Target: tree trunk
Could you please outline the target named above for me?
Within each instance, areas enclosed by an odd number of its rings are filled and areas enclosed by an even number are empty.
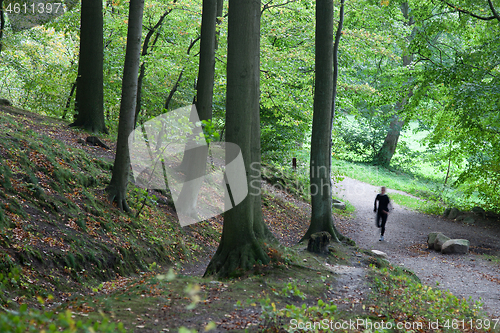
[[[67,99],[66,105],[62,116],[61,118],[64,119],[66,119],[67,112],[68,112],[70,107],[74,92],[75,92],[77,84],[77,80],[75,80],[72,85],[71,88],[70,93]]]
[[[166,99],[164,107],[165,110],[168,110],[169,106],[170,103],[173,97],[179,86],[182,79],[184,68],[183,68],[179,74],[178,78],[175,83]]]
[[[102,132],[107,133],[104,116],[103,87],[103,25],[102,0],[82,0],[81,13],[80,46],[80,51],[78,71],[76,99],[75,108],[77,112],[76,119],[70,126],[76,126],[92,132]]]
[[[223,230],[219,246],[207,268],[205,275],[217,275],[221,277],[228,277],[234,274],[239,270],[245,271],[251,269],[256,262],[267,264],[270,260],[254,230],[254,224],[259,222],[261,218],[261,211],[255,207],[257,201],[251,194],[256,190],[251,187],[256,185],[251,183],[253,176],[250,172],[253,160],[260,151],[260,141],[252,139],[259,112],[259,90],[260,14],[260,1],[229,0],[227,76],[226,115],[226,141],[239,145],[248,176],[246,180],[249,191],[249,195],[240,203],[231,209],[225,212]],[[233,160],[235,151],[226,151],[226,164]]]
[[[395,108],[395,114],[389,126],[388,132],[382,146],[374,158],[374,164],[385,167],[389,166],[396,149],[401,130],[406,122],[400,118],[399,114],[413,94],[412,88],[403,98],[402,101],[396,103]],[[414,23],[413,17],[409,17],[409,4],[406,2],[401,4],[401,10],[406,20],[405,25],[412,26]],[[412,63],[413,55],[403,55],[403,67],[407,67]],[[408,38],[408,42],[410,43],[415,32],[415,27]]]
[[[216,0],[203,0],[203,7],[201,29],[200,50],[199,67],[196,100],[195,102],[198,116],[190,121],[204,120],[211,120],[212,116],[212,105],[215,64],[215,33],[217,4]],[[185,181],[181,191],[177,200],[178,214],[194,217],[193,215],[196,211],[198,193],[203,183],[203,177],[206,173],[206,166],[208,154],[208,147],[205,145],[196,145],[196,138],[197,134],[193,133],[186,144],[182,161],[177,170],[185,172],[186,178],[189,182]]]
[[[374,158],[374,163],[379,166],[388,167],[397,147],[397,145],[401,130],[404,125],[404,120],[401,120],[397,114],[395,114],[390,124],[386,137],[382,146]]]
[[[315,81],[314,106],[311,145],[310,176],[310,182],[312,213],[310,226],[301,241],[308,239],[313,233],[324,231],[329,232],[332,236],[332,240],[339,242],[340,235],[333,225],[331,192],[330,171],[332,107],[333,81],[333,0],[317,0],[316,5],[315,59]]]
[[[5,18],[3,10],[3,0],[0,0],[0,55],[3,47],[3,46],[2,42],[5,25]]]
[[[331,116],[330,129],[330,135],[331,137],[333,133],[333,124],[335,119],[336,105],[337,90],[338,80],[338,54],[341,36],[342,36],[342,32],[344,19],[345,0],[341,0],[340,8],[339,13],[339,21],[336,32],[333,50],[333,81],[332,104]],[[329,166],[330,173],[331,172],[332,161],[332,157],[333,141],[330,136],[330,147]],[[330,183],[333,188],[334,184],[330,174]]]
[[[198,111],[199,119],[202,120],[212,120],[212,107],[215,67],[215,44],[216,28],[217,0],[203,0],[203,9],[201,27],[200,54],[199,63],[199,68],[197,85],[196,106]]]
[[[134,124],[134,128],[136,127],[138,115],[139,115],[141,110],[142,94],[142,86],[146,68],[146,61],[143,61],[140,67],[140,71],[138,79],[137,92],[136,104]],[[149,44],[153,35],[161,26],[163,22],[167,15],[171,13],[173,9],[167,9],[164,13],[153,27],[154,28],[150,28],[144,40],[141,55],[146,56],[148,52],[150,46]],[[158,39],[159,35],[157,34],[150,47],[154,47]],[[174,0],[173,2],[174,4],[178,1]]]
[[[216,25],[219,26],[222,22],[221,16],[222,17],[223,16],[223,12],[224,0],[217,0],[217,14]],[[218,49],[219,41],[218,41],[220,33],[219,32],[216,28],[215,50],[217,50]]]
[[[128,140],[130,133],[134,130],[135,111],[137,91],[137,83],[140,60],[142,33],[142,21],[144,4],[144,0],[131,0],[130,2],[126,52],[122,85],[122,91],[119,120],[117,146],[111,182],[106,190],[108,194],[110,201],[117,202],[118,208],[128,212],[129,208],[127,204],[126,197],[130,164],[130,157]]]

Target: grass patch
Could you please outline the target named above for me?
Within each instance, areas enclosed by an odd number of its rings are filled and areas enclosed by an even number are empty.
[[[424,200],[397,193],[390,193],[390,197],[393,201],[399,205],[406,207],[412,210],[417,211],[428,214],[433,214],[438,215],[442,213],[445,207],[442,203],[430,200]]]

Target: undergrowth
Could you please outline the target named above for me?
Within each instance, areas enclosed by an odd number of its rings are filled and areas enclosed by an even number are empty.
[[[314,305],[305,303],[281,305],[272,299],[268,295],[259,299],[263,319],[266,332],[297,332],[301,331],[318,332],[330,331],[355,332],[459,332],[467,331],[484,332],[500,332],[500,322],[484,318],[480,303],[458,298],[450,293],[421,284],[417,276],[407,270],[393,266],[378,268],[371,264],[370,278],[372,292],[369,297],[362,305],[360,313],[348,313],[340,311],[335,304],[325,299],[318,299]],[[301,291],[296,288],[285,288],[280,294],[286,294],[292,291],[301,295]]]
[[[491,329],[500,330],[500,322],[495,326],[493,322],[487,328],[484,324],[488,320],[484,318],[485,313],[481,309],[481,303],[459,298],[448,291],[444,291],[420,283],[414,274],[409,274],[400,267],[392,267],[372,270],[373,293],[371,297],[371,303],[368,309],[372,318],[381,318],[393,327],[401,327],[407,330],[418,330],[442,332],[451,332],[473,330],[482,332]],[[482,323],[484,327],[479,327],[477,323]],[[411,327],[405,326],[410,323]]]
[[[208,221],[184,230],[176,221],[169,193],[163,192],[139,191],[130,183],[128,194],[130,204],[137,216],[124,214],[110,204],[104,190],[111,177],[112,161],[97,157],[93,153],[50,137],[53,130],[43,131],[43,126],[30,119],[2,113],[0,121],[0,269],[5,275],[17,268],[21,273],[20,285],[15,292],[19,295],[18,302],[4,302],[4,306],[16,307],[35,295],[47,296],[51,290],[67,291],[79,286],[146,271],[152,262],[165,265],[190,259],[203,251],[195,242],[186,241],[194,234],[203,242],[213,245],[219,236],[217,231],[211,232],[203,230]],[[66,128],[61,128],[70,138],[75,132]]]

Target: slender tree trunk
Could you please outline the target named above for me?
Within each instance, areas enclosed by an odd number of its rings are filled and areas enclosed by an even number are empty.
[[[148,32],[145,37],[142,49],[141,56],[147,56],[150,46],[150,42],[153,35],[157,32],[157,34],[152,43],[151,42],[151,47],[154,47],[158,39],[159,35],[157,31],[161,26],[163,22],[167,15],[171,13],[173,9],[167,9],[164,13],[153,27]],[[140,71],[138,79],[137,94],[135,114],[134,127],[136,127],[138,115],[139,115],[141,110],[142,96],[142,88],[143,80],[145,75],[146,67],[146,61],[143,61],[140,66]],[[173,3],[177,3],[177,0],[174,0]]]
[[[3,36],[5,25],[5,18],[3,10],[3,0],[0,0],[0,55],[3,47],[2,39],[3,41]]]
[[[315,61],[315,81],[314,106],[311,145],[310,176],[311,203],[312,207],[311,224],[301,241],[308,239],[313,233],[324,231],[329,232],[335,241],[339,241],[340,236],[333,225],[331,192],[330,171],[332,108],[333,84],[333,0],[316,0]]]
[[[80,51],[78,71],[76,101],[75,106],[77,113],[76,120],[70,125],[80,127],[92,132],[102,132],[107,133],[104,117],[103,86],[103,25],[102,0],[82,0],[81,13],[80,46]]]
[[[345,0],[341,0],[341,3],[339,15],[339,21],[336,32],[333,50],[333,83],[332,102],[331,119],[332,117],[331,127],[333,130],[333,122],[335,118],[336,104],[337,89],[338,77],[338,54],[340,41],[342,34],[343,25],[344,19],[344,8]]]
[[[62,114],[62,119],[65,119],[70,107],[72,98],[73,98],[73,95],[76,89],[77,84],[77,80],[75,80],[71,87],[70,93],[67,99],[67,100],[63,115]]]
[[[344,19],[345,0],[341,0],[340,8],[339,13],[339,21],[336,32],[333,50],[333,81],[332,104],[330,129],[331,137],[333,134],[333,124],[335,119],[336,107],[337,88],[338,82],[338,57],[340,41],[342,34],[343,25]],[[330,145],[329,168],[331,173],[332,159],[333,140],[330,137]],[[333,188],[333,180],[330,173],[330,183]]]
[[[169,106],[170,103],[173,97],[179,86],[182,79],[184,68],[183,68],[179,74],[178,78],[175,83],[166,99],[164,107],[165,110],[168,110]]]
[[[250,170],[256,154],[261,150],[254,145],[260,145],[260,141],[252,140],[254,122],[259,112],[259,90],[260,14],[260,0],[247,1],[229,0],[228,42],[226,113],[226,141],[239,144],[248,176],[246,181],[249,191],[253,191],[251,182],[253,178]],[[244,200],[224,214],[224,220],[223,231],[218,249],[208,266],[205,275],[211,275],[215,274],[222,278],[237,273],[237,269],[245,271],[251,269],[256,262],[267,264],[270,260],[254,230],[254,221],[261,221],[260,210],[255,208],[256,201],[250,193]],[[233,151],[226,151],[226,165],[235,157]]]
[[[452,158],[452,143],[453,143],[450,139],[449,149],[448,164],[447,171],[444,183],[444,185],[446,185],[450,175],[451,166]]]
[[[122,92],[120,110],[117,145],[111,182],[106,190],[108,194],[110,201],[117,202],[118,208],[128,212],[129,208],[126,200],[126,196],[130,163],[130,157],[128,140],[130,133],[134,130],[135,111],[137,91],[137,83],[140,60],[142,33],[142,21],[144,4],[144,0],[131,0],[130,2],[126,52],[122,85]]]

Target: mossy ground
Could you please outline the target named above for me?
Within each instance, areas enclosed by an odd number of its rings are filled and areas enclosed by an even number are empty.
[[[76,143],[77,138],[87,134],[68,129],[67,124],[33,116],[29,113],[17,114],[2,113],[0,124],[0,267],[5,276],[16,269],[19,288],[15,290],[15,297],[5,297],[24,301],[35,295],[46,296],[50,294],[63,299],[76,288],[81,289],[99,282],[146,271],[152,263],[167,265],[191,259],[203,252],[198,243],[213,247],[219,234],[215,229],[207,233],[202,224],[184,230],[179,226],[167,192],[139,192],[131,184],[129,190],[129,202],[135,213],[146,202],[138,216],[123,214],[108,202],[105,191],[111,175],[112,160],[105,155],[100,147],[84,147]],[[51,138],[53,132],[68,134],[63,140]],[[15,301],[8,306],[17,306]]]

